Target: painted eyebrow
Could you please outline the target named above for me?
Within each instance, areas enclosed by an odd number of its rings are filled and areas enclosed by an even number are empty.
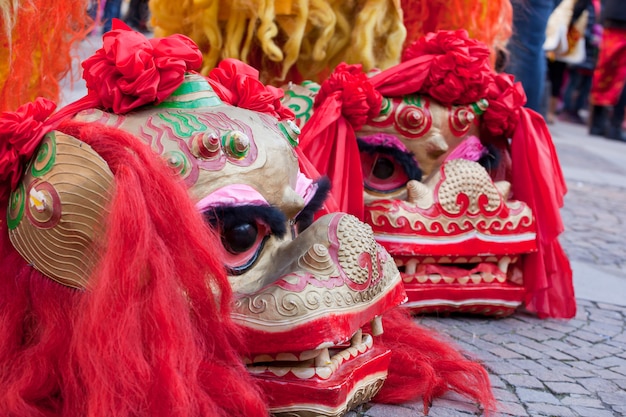
[[[214,227],[221,225],[225,227],[232,225],[244,223],[250,223],[260,221],[268,225],[272,233],[281,238],[286,234],[286,217],[278,208],[269,206],[252,205],[222,205],[209,208],[202,213],[204,218]]]

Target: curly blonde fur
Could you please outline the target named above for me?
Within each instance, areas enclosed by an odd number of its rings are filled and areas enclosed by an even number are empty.
[[[291,71],[297,70],[298,77],[320,81],[338,62],[361,63],[366,71],[372,68],[386,68],[399,62],[401,50],[406,35],[402,20],[402,13],[399,0],[185,0],[182,4],[171,0],[150,0],[155,35],[163,36],[175,33],[182,33],[192,38],[200,47],[204,54],[203,74],[209,72],[223,58],[238,58],[258,68],[265,83],[280,84],[290,77]]]

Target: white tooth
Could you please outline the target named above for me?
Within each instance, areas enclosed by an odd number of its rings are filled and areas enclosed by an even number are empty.
[[[495,276],[496,282],[503,283],[506,281],[506,276],[501,275],[497,275]]]
[[[328,366],[331,362],[329,352],[327,348],[322,350],[321,350],[319,355],[315,358],[315,366],[318,367]]]
[[[361,343],[358,345],[353,346],[361,353],[363,353],[368,350],[368,347],[363,343]]]
[[[320,367],[315,369],[316,373],[320,378],[325,380],[331,377],[333,370],[330,366],[323,366],[325,367]]]
[[[338,369],[341,366],[344,361],[344,359],[338,354],[334,356],[333,355],[332,362],[334,369]]]
[[[344,361],[348,361],[350,359],[350,355],[348,351],[347,353],[347,350],[344,350],[338,353],[338,355],[342,358],[342,362]]]
[[[455,282],[455,278],[454,277],[444,276],[443,279],[444,283],[449,284],[451,284]]]
[[[300,379],[308,379],[312,378],[315,374],[315,369],[311,367],[308,367],[304,368],[292,368],[291,370],[294,375]]]
[[[491,283],[493,282],[495,278],[493,274],[487,272],[483,274],[483,280],[487,283]]]
[[[346,350],[350,353],[351,358],[358,356],[358,349],[357,349],[354,347],[350,347]]]
[[[474,284],[480,284],[482,280],[482,278],[480,274],[471,274],[470,278]]]
[[[266,354],[262,355],[260,355],[255,357],[253,361],[254,363],[267,362],[273,362],[274,360],[272,357]]]
[[[276,360],[279,361],[298,361],[298,357],[294,354],[290,353],[280,353],[276,356]]]
[[[441,280],[442,279],[441,275],[437,274],[430,274],[429,277],[430,281],[435,284],[438,284]]]
[[[500,270],[502,272],[506,274],[507,273],[509,264],[511,260],[510,257],[506,256],[503,256],[498,262],[498,267]]]
[[[406,274],[402,274],[402,278],[403,282],[408,283],[409,283],[415,279],[410,275]]]
[[[360,328],[353,336],[351,339],[351,345],[353,346],[358,345],[362,343],[362,331]]]
[[[417,281],[422,284],[427,282],[428,280],[428,276],[424,275],[418,275],[417,277]]]
[[[377,316],[372,320],[371,325],[372,335],[374,336],[378,336],[384,333],[383,332],[382,318],[381,316]]]
[[[436,262],[435,258],[431,257],[426,257],[428,258],[423,259],[422,263],[427,264],[432,264],[436,263]]]
[[[281,377],[285,376],[292,368],[288,367],[270,367],[267,369],[275,375]]]
[[[368,348],[368,349],[372,347],[373,345],[373,340],[372,336],[368,334],[365,334],[363,335],[364,343]]]
[[[264,373],[267,369],[267,367],[256,366],[252,366],[247,368],[250,373],[253,374],[260,374]]]
[[[300,354],[299,359],[301,361],[305,361],[313,358],[317,356],[319,351],[317,350],[308,350],[304,351]]]
[[[464,277],[459,277],[458,280],[459,284],[460,284],[464,285],[468,283],[469,279],[469,276],[462,276]]]
[[[452,263],[452,261],[450,257],[444,256],[445,257],[441,257],[438,262],[440,263],[444,263],[448,264]]]
[[[486,258],[484,262],[495,263],[499,260],[494,256],[490,256]]]
[[[481,258],[476,256],[477,257],[472,257],[469,261],[469,263],[478,263],[482,262],[482,259]]]
[[[406,264],[405,269],[405,273],[411,275],[415,274],[417,264],[417,260],[413,259],[410,259]]]
[[[468,263],[468,262],[467,258],[463,257],[458,257],[460,258],[456,258],[453,263],[459,264],[460,263]]]

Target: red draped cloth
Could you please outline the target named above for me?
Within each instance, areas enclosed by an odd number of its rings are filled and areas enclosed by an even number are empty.
[[[600,106],[612,106],[616,104],[625,85],[626,81],[626,29],[605,28],[603,34],[599,52],[598,62],[594,73],[591,92],[591,100],[592,104]]]

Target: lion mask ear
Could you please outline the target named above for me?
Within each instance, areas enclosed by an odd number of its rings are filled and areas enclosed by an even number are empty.
[[[66,286],[83,289],[88,285],[87,280],[98,258],[94,243],[103,236],[108,203],[114,184],[114,176],[106,162],[88,145],[73,137],[54,130],[46,135],[27,168],[22,180],[10,197],[7,219],[10,239],[14,247],[33,267],[52,279]]]

